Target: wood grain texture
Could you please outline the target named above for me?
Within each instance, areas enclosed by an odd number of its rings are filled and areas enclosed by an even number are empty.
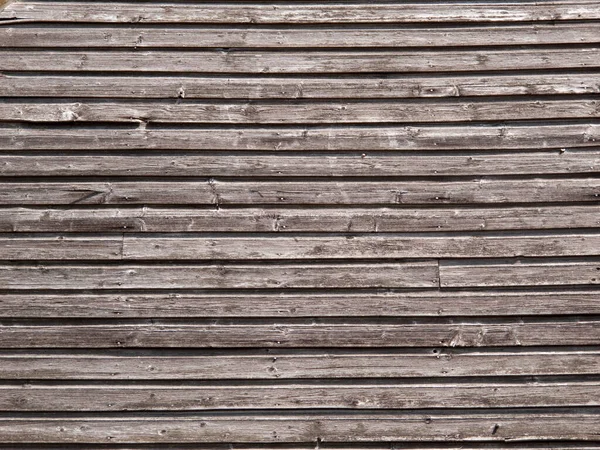
[[[570,350],[556,347],[541,351],[537,349],[498,350],[463,348],[435,348],[421,349],[339,350],[323,349],[301,350],[203,350],[193,349],[181,350],[171,349],[149,350],[129,349],[81,350],[4,350],[0,352],[0,374],[4,379],[17,380],[207,380],[234,379],[238,380],[378,378],[449,377],[488,377],[542,375],[595,375],[600,369],[600,351],[594,347],[578,350]]]
[[[46,101],[42,103],[10,102],[0,102],[0,120],[38,123],[91,122],[116,123],[168,123],[263,124],[366,123],[416,123],[482,121],[600,118],[600,100],[551,100],[472,102],[447,101],[443,102],[388,102],[358,101],[274,103],[205,103],[192,101],[166,102],[116,102],[112,101],[67,103]]]
[[[78,266],[43,266],[0,265],[0,281],[5,289],[148,289],[152,288],[165,289],[242,288],[327,288],[342,287],[346,288],[389,287],[438,287],[438,266],[436,261],[418,262],[373,264],[261,265],[245,265],[217,264],[180,266],[176,265]]]
[[[161,28],[137,26],[133,28],[95,27],[77,25],[56,27],[40,26],[23,27],[17,26],[0,29],[0,47],[13,48],[47,47],[52,48],[260,48],[299,48],[424,47],[482,46],[489,42],[495,45],[530,45],[600,43],[600,25],[596,23],[559,23],[552,25],[544,24],[517,26],[425,28],[405,27],[351,27],[311,28],[307,27],[293,28],[289,26],[274,28],[263,28],[251,27],[243,28],[207,27],[183,28],[179,27]]]
[[[370,75],[320,76],[307,77],[288,75],[275,78],[262,76],[159,76],[147,77],[136,75],[125,76],[107,75],[100,76],[88,75],[84,76],[40,74],[0,74],[0,95],[7,97],[123,98],[152,99],[168,98],[177,99],[341,99],[372,99],[474,97],[595,94],[600,92],[600,85],[595,74],[574,72],[567,74],[545,72],[530,74],[517,72],[511,75],[455,75],[451,77],[442,75],[403,76],[394,74],[385,76]]]
[[[97,150],[217,150],[240,151],[250,150],[281,151],[343,151],[434,150],[438,151],[451,150],[547,149],[597,147],[600,140],[600,124],[593,121],[586,123],[500,124],[478,125],[433,125],[421,124],[412,126],[390,125],[371,126],[327,125],[249,127],[204,127],[195,129],[123,128],[18,127],[10,126],[0,127],[0,150],[12,151],[31,150],[70,150],[74,149]]]
[[[24,233],[37,232],[75,233],[92,232],[100,233],[113,232],[125,233],[138,232],[173,232],[177,233],[194,232],[267,232],[280,233],[303,232],[398,232],[532,230],[582,228],[597,228],[600,224],[600,209],[595,203],[586,206],[500,207],[473,208],[466,206],[457,207],[407,208],[313,208],[309,210],[280,208],[272,209],[249,208],[231,209],[225,207],[206,209],[183,207],[170,208],[146,206],[87,208],[72,206],[65,208],[49,208],[5,207],[0,209],[0,232]]]
[[[537,49],[512,49],[508,50],[388,50],[355,51],[317,50],[294,52],[240,50],[183,51],[179,52],[154,50],[131,52],[126,51],[24,50],[11,50],[5,49],[0,51],[0,71],[107,72],[217,73],[241,74],[246,73],[258,74],[361,73],[416,73],[482,71],[560,69],[590,69],[600,67],[600,48],[582,48],[575,52],[570,49],[541,48]]]
[[[115,384],[104,386],[83,384],[57,385],[46,385],[36,382],[29,385],[27,389],[12,385],[0,387],[0,407],[4,411],[75,411],[79,413],[90,411],[176,411],[270,409],[292,410],[300,408],[368,409],[478,408],[600,406],[600,382],[473,383],[399,384],[368,384],[364,382],[345,384],[330,384],[225,385],[213,384],[164,386],[159,384]]]
[[[519,439],[523,441],[544,440],[570,440],[593,441],[598,438],[595,426],[598,420],[597,410],[575,412],[487,412],[482,414],[464,413],[405,413],[369,415],[314,414],[274,415],[198,415],[142,416],[131,414],[126,417],[121,416],[52,418],[33,415],[6,418],[0,424],[0,439],[10,443],[34,442],[95,443],[113,443],[218,442],[308,442],[360,442],[413,441],[434,442],[454,439],[484,441],[499,441]]]
[[[440,274],[441,286],[445,287],[476,286],[517,286],[534,285],[538,286],[565,285],[588,285],[600,284],[600,260],[539,260],[535,262],[525,261],[515,261],[472,263],[468,261],[440,261]]]
[[[301,293],[271,292],[258,293],[245,291],[230,293],[201,292],[191,293],[186,292],[170,293],[155,292],[141,293],[133,292],[105,293],[64,293],[54,294],[26,292],[13,292],[0,295],[0,318],[151,318],[155,317],[184,318],[211,318],[318,317],[417,317],[490,316],[555,315],[600,314],[600,305],[597,301],[598,291],[593,289],[582,290],[470,291],[436,291],[368,292],[331,293],[323,292]]]
[[[311,320],[289,323],[280,319],[274,322],[248,324],[243,322],[217,323],[194,322],[172,323],[168,321],[149,320],[132,323],[94,323],[36,324],[0,325],[0,345],[6,349],[45,348],[142,348],[146,347],[169,348],[244,348],[271,347],[275,348],[332,347],[348,348],[357,347],[371,348],[388,347],[468,347],[547,346],[555,345],[558,338],[562,345],[597,345],[600,338],[600,322],[594,319],[532,321],[515,320],[508,322],[495,323],[459,322],[447,323],[443,321],[437,323],[410,321],[386,322],[360,320],[353,323],[330,323]]]
[[[55,176],[135,176],[180,177],[184,176],[237,177],[281,177],[300,176],[343,177],[361,176],[366,177],[394,176],[425,177],[502,175],[595,174],[600,168],[600,151],[596,151],[594,146],[593,150],[530,152],[523,151],[512,153],[474,153],[446,155],[424,155],[407,152],[329,153],[302,155],[243,154],[239,155],[180,153],[167,155],[163,153],[141,154],[56,154],[0,154],[0,177]]]
[[[326,2],[311,4],[282,3],[273,8],[266,8],[261,4],[246,2],[238,4],[217,3],[183,4],[145,4],[141,7],[137,2],[108,2],[91,6],[89,2],[51,2],[21,1],[10,4],[0,16],[6,23],[35,22],[147,23],[214,23],[221,24],[238,23],[242,24],[343,23],[399,23],[422,22],[507,22],[600,19],[597,2],[589,0],[562,0],[542,3],[492,2],[483,4],[476,2],[461,2],[461,9],[450,3],[433,4],[413,3],[394,4],[384,3],[355,3],[343,4]]]

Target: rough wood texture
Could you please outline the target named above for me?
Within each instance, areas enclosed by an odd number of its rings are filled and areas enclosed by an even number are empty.
[[[600,50],[600,0],[314,1],[64,1],[0,0],[0,449],[57,450],[398,450],[600,450]]]

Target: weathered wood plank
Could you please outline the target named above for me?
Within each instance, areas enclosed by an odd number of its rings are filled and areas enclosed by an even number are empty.
[[[563,285],[583,285],[600,284],[600,261],[594,260],[583,260],[579,261],[561,260],[556,261],[551,260],[534,262],[528,261],[485,262],[453,261],[440,261],[440,272],[441,286],[445,287],[478,286],[520,286],[531,285],[540,286]]]
[[[21,153],[0,155],[0,177],[63,176],[156,176],[267,177],[312,176],[339,177],[358,176],[430,176],[499,175],[574,174],[597,173],[600,169],[600,151],[593,150],[579,151],[560,151],[543,152],[520,152],[496,154],[484,153],[475,153],[444,155],[425,155],[406,152],[395,154],[389,152],[379,153],[334,154],[330,153],[303,155],[246,155],[200,154],[192,153],[167,155],[163,153],[127,154],[67,154],[25,155]]]
[[[449,438],[484,441],[528,440],[597,440],[598,415],[596,410],[590,410],[565,412],[561,410],[553,412],[488,412],[484,414],[458,413],[421,412],[412,414],[402,413],[370,415],[310,414],[296,415],[182,415],[158,416],[114,415],[102,417],[42,417],[32,415],[4,417],[0,425],[0,439],[8,443],[36,442],[73,443],[113,443],[216,442],[332,442],[443,441]]]
[[[161,289],[242,288],[316,288],[353,287],[357,288],[380,287],[438,287],[438,270],[436,261],[423,262],[371,264],[269,265],[195,265],[179,266],[175,265],[127,266],[42,266],[0,265],[0,284],[6,289],[146,289],[157,288]]]
[[[90,260],[94,259],[103,260],[118,260],[122,259],[123,242],[121,237],[100,236],[88,237],[66,237],[62,236],[44,237],[34,237],[20,238],[9,235],[0,235],[0,259],[5,260],[33,259],[38,260],[63,260],[81,259]]]
[[[497,45],[530,45],[600,43],[600,23],[558,23],[551,25],[544,24],[519,26],[457,27],[437,27],[433,28],[411,27],[376,28],[368,27],[319,28],[299,27],[259,28],[255,27],[241,28],[216,27],[186,28],[177,27],[161,28],[138,26],[131,28],[68,26],[52,27],[40,26],[0,28],[0,48],[61,48],[216,48],[315,48],[408,47],[481,46],[490,43]]]
[[[342,23],[470,22],[545,21],[588,19],[600,19],[600,13],[596,1],[563,0],[542,3],[496,2],[491,3],[465,2],[458,9],[454,3],[415,3],[313,3],[283,3],[267,9],[263,4],[249,3],[227,4],[211,3],[185,4],[178,3],[160,4],[129,2],[113,2],[91,5],[87,2],[52,2],[20,1],[9,4],[0,16],[6,22],[65,22],[118,23],[237,23],[245,24]]]
[[[130,235],[123,238],[95,236],[91,237],[38,236],[21,237],[0,235],[0,255],[3,260],[196,260],[305,260],[350,259],[415,258],[476,258],[527,257],[600,256],[600,234],[555,234],[517,235],[494,234],[409,236],[405,235],[368,236],[336,236],[306,237],[264,236],[226,237]]]
[[[242,317],[251,318],[284,317],[421,317],[543,315],[600,314],[599,290],[558,291],[546,290],[526,291],[427,291],[331,293],[316,292],[303,294],[279,292],[271,293],[240,292],[224,294],[207,292],[191,293],[75,293],[45,294],[25,292],[0,295],[0,317],[9,318],[150,318],[154,317],[187,318]]]
[[[4,411],[74,411],[78,412],[99,411],[175,411],[269,409],[323,408],[346,409],[374,409],[474,408],[600,406],[600,382],[563,381],[559,382],[464,383],[368,384],[363,381],[355,384],[306,384],[224,385],[210,384],[165,386],[158,384],[125,384],[93,385],[85,384],[51,385],[34,382],[26,387],[11,385],[0,386],[0,408]]]
[[[185,101],[181,102],[122,102],[109,101],[97,102],[81,101],[73,103],[47,100],[43,102],[0,101],[0,121],[12,121],[42,123],[87,122],[122,123],[157,123],[276,124],[357,123],[399,123],[484,121],[600,118],[600,102],[596,100],[572,100],[539,100],[482,102],[478,101],[460,102],[454,101],[394,101],[359,101],[272,103],[234,103]]]
[[[4,350],[0,352],[0,374],[4,379],[84,380],[110,379],[115,380],[165,380],[282,379],[438,377],[481,376],[568,375],[595,375],[600,369],[600,353],[599,349],[569,350],[554,347],[545,350],[491,351],[468,349],[431,349],[362,351],[358,350],[325,350],[295,351],[271,349],[267,351],[211,350],[94,350],[66,351]]]
[[[342,181],[338,182],[326,181],[297,182],[285,181],[221,181],[210,179],[205,182],[124,181],[106,182],[5,182],[0,185],[0,205],[6,205],[146,204],[205,205],[217,206],[222,205],[282,204],[307,205],[352,205],[356,204],[385,205],[483,204],[549,202],[597,202],[600,197],[600,180],[596,178],[578,179],[553,179],[516,180],[478,179],[470,181]]]
[[[526,321],[522,320],[497,323],[471,321],[467,322],[438,323],[407,321],[388,323],[364,320],[341,324],[309,320],[291,323],[280,320],[276,322],[248,324],[244,322],[217,323],[213,321],[174,323],[168,321],[152,320],[130,323],[69,323],[60,325],[39,323],[33,324],[24,323],[0,325],[0,345],[4,348],[137,348],[150,347],[173,348],[234,348],[345,347],[462,347],[549,346],[558,342],[562,345],[597,345],[600,340],[600,322],[593,319],[575,321],[571,320]],[[357,268],[353,276],[360,279],[364,278]],[[77,277],[78,271],[72,270],[73,277]]]
[[[564,123],[556,124],[551,122],[542,124],[478,125],[446,125],[390,126],[325,125],[249,127],[215,127],[167,129],[145,128],[128,129],[116,128],[51,127],[47,128],[6,126],[0,128],[0,150],[14,151],[27,150],[135,150],[142,149],[175,150],[237,150],[304,151],[308,150],[337,151],[439,150],[552,149],[586,147],[597,147],[600,140],[600,123]]]
[[[416,209],[364,208],[342,209],[338,208],[284,209],[218,209],[139,207],[91,209],[64,208],[41,208],[7,207],[0,209],[0,232],[57,232],[61,233],[82,232],[211,232],[217,230],[224,232],[424,232],[434,231],[515,230],[581,228],[597,228],[600,224],[600,209],[597,205],[581,206],[561,206],[493,208],[420,208]]]
[[[271,99],[396,98],[429,98],[475,96],[544,95],[589,94],[600,93],[600,85],[595,74],[575,73],[567,74],[538,74],[492,75],[481,76],[457,75],[453,77],[441,76],[423,76],[417,77],[392,75],[385,77],[372,76],[312,77],[287,76],[274,78],[264,77],[173,76],[169,77],[112,76],[26,75],[0,74],[0,95],[7,97],[72,97],[118,98],[255,99]]]
[[[520,70],[583,68],[600,68],[600,48],[556,49],[513,49],[507,50],[447,50],[443,51],[421,50],[381,50],[359,51],[313,50],[302,52],[235,50],[185,51],[180,52],[166,51],[83,51],[1,50],[0,55],[0,71],[46,71],[61,72],[68,71],[87,72],[91,71],[112,72],[132,71],[136,72],[219,73],[289,74],[296,73],[417,73],[472,71]]]

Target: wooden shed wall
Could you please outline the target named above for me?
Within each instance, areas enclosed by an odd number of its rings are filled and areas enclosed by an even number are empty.
[[[0,448],[55,449],[400,449],[600,449],[600,0],[451,1],[134,1],[11,1],[0,13]]]

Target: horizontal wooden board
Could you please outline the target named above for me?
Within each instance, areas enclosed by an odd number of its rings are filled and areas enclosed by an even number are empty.
[[[478,204],[556,202],[597,202],[600,197],[600,178],[574,179],[533,179],[521,180],[477,179],[469,181],[338,181],[219,181],[212,179],[203,182],[187,181],[166,182],[161,181],[67,182],[5,182],[0,184],[0,205],[75,205],[79,204],[206,205],[218,206],[223,205],[281,204],[300,205],[411,205]]]
[[[600,169],[600,150],[562,151],[503,153],[475,153],[444,155],[425,155],[406,152],[398,153],[315,154],[303,155],[270,154],[248,155],[199,154],[195,153],[166,155],[162,153],[142,154],[67,154],[25,155],[20,152],[12,154],[0,154],[0,177],[63,176],[151,176],[258,177],[318,176],[335,177],[365,176],[369,177],[388,176],[419,176],[424,177],[501,175],[576,174],[597,173]]]
[[[127,266],[42,266],[0,265],[0,283],[6,289],[149,289],[153,288],[164,289],[239,288],[325,288],[343,287],[348,288],[387,287],[438,287],[438,272],[437,261],[423,262],[370,264],[270,265],[199,265],[179,266],[175,265]]]
[[[48,101],[42,102],[0,101],[0,121],[11,121],[40,123],[91,122],[116,123],[137,123],[141,121],[152,123],[276,124],[355,123],[419,123],[484,121],[600,118],[600,100],[545,100],[473,102],[440,101],[436,102],[380,101],[360,101],[269,103],[175,102],[121,102],[109,101],[97,102],[81,101],[74,103]]]
[[[40,74],[19,75],[0,73],[0,95],[7,97],[123,98],[252,99],[304,99],[361,98],[365,99],[384,98],[429,98],[475,96],[545,95],[588,94],[600,93],[596,74],[578,73],[563,74],[555,73],[499,75],[411,76],[390,75],[385,77],[373,75],[335,77],[303,77],[290,75],[275,78],[256,76],[252,77],[200,76],[105,76],[84,75],[80,76]]]
[[[486,383],[374,384],[357,383],[347,384],[305,384],[225,385],[211,384],[166,386],[158,384],[119,384],[101,385],[87,384],[51,385],[35,382],[26,386],[10,385],[0,386],[0,408],[4,411],[75,411],[79,413],[86,411],[185,411],[214,410],[331,408],[338,409],[374,409],[476,408],[600,406],[600,382],[561,381],[557,382]]]
[[[534,262],[524,261],[513,261],[494,263],[444,261],[440,262],[440,278],[442,287],[490,286],[518,286],[533,285],[537,286],[566,285],[589,285],[600,284],[600,260],[583,260],[577,261],[559,260]]]
[[[360,414],[345,415],[337,413],[330,414],[240,415],[198,415],[194,414],[159,416],[114,415],[106,416],[52,417],[35,415],[4,417],[0,425],[0,439],[8,443],[36,442],[91,443],[109,443],[224,442],[333,442],[438,441],[463,439],[481,441],[528,440],[580,440],[593,441],[597,439],[598,414],[596,409],[580,411],[490,412],[479,414],[461,412],[447,413],[432,412],[380,414],[376,416]]]
[[[38,237],[34,236],[22,239],[8,235],[0,235],[0,258],[4,260],[13,260],[26,259],[43,260],[47,259],[54,260],[72,259],[103,260],[122,260],[123,243],[122,238],[109,236],[99,237],[86,237],[82,238],[58,236],[48,237]]]
[[[7,207],[0,209],[0,232],[58,232],[62,233],[81,232],[124,232],[212,232],[216,230],[223,232],[406,232],[497,230],[592,228],[600,227],[600,207],[594,204],[586,206],[564,206],[485,208],[420,208],[416,209],[366,208],[343,209],[337,208],[285,209],[219,209],[140,207],[90,209],[66,208],[43,208]]]
[[[249,27],[245,28],[209,27],[183,28],[179,27],[161,28],[137,26],[132,28],[68,26],[52,27],[42,26],[0,28],[0,47],[11,48],[127,48],[301,48],[422,47],[502,45],[527,45],[600,43],[600,23],[558,23],[551,25],[543,24],[518,26],[462,27],[438,27],[432,28],[398,27],[372,28],[360,27],[312,28],[306,27],[294,28],[290,27],[266,28]]]
[[[305,151],[309,150],[336,151],[439,150],[553,149],[587,147],[597,147],[600,142],[600,123],[551,123],[541,124],[459,125],[420,125],[408,126],[394,125],[368,126],[330,125],[294,127],[289,126],[239,127],[214,127],[167,129],[147,128],[126,129],[122,128],[56,127],[24,127],[8,126],[0,127],[0,150],[14,151],[27,150],[136,150],[140,149],[173,150],[232,150]]]
[[[166,3],[158,4],[146,3],[141,6],[136,2],[110,2],[91,6],[89,2],[60,2],[20,1],[9,4],[0,16],[4,22],[63,22],[106,23],[224,23],[258,24],[263,23],[394,23],[427,22],[507,22],[591,19],[600,19],[596,1],[584,0],[561,0],[547,2],[543,4],[512,2],[492,2],[483,4],[471,1],[461,2],[459,7],[452,3],[401,3],[331,3],[327,2],[310,4],[293,2],[281,3],[269,8],[259,3],[245,2],[229,4],[225,3],[204,3],[194,4]]]
[[[0,352],[0,374],[3,379],[16,380],[153,380],[286,379],[444,377],[478,376],[569,375],[595,375],[600,369],[600,353],[599,349],[567,350],[555,347],[544,350],[492,351],[471,349],[445,348],[379,351],[301,350],[294,351],[271,349],[267,352],[227,350],[153,350],[94,350],[66,351],[4,350]]]
[[[0,71],[43,71],[62,72],[66,71],[87,72],[91,71],[114,72],[217,73],[289,74],[294,73],[416,73],[513,70],[562,69],[588,69],[600,67],[600,48],[562,49],[558,48],[514,49],[505,50],[445,50],[441,51],[423,50],[382,50],[360,51],[317,50],[286,52],[272,50],[258,51],[251,50],[169,51],[80,51],[0,50]]]
[[[132,348],[142,347],[185,348],[344,347],[487,347],[530,346],[569,345],[597,345],[600,338],[600,322],[594,319],[573,321],[567,319],[529,322],[521,320],[498,323],[456,322],[448,323],[412,322],[384,323],[364,320],[345,324],[308,321],[300,323],[287,323],[280,320],[279,322],[251,324],[237,322],[212,324],[191,322],[174,323],[151,320],[134,323],[102,323],[30,324],[24,323],[0,325],[0,347],[7,348]],[[357,269],[355,278],[361,278]],[[77,272],[73,270],[73,277],[77,277]]]
[[[597,300],[600,290],[473,291],[432,291],[326,293],[322,292],[304,293],[267,292],[263,293],[248,292],[224,293],[205,292],[187,293],[177,292],[121,293],[68,293],[52,294],[21,292],[0,295],[0,317],[9,318],[151,318],[155,317],[190,318],[244,317],[249,318],[286,317],[405,317],[562,315],[569,314],[600,314],[600,304]]]

